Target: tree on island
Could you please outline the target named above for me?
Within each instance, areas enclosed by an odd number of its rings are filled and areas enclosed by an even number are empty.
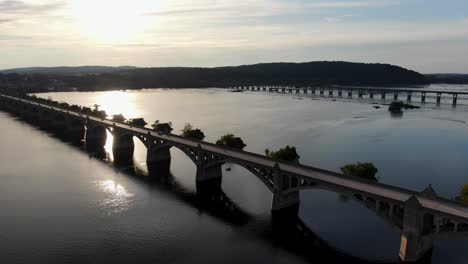
[[[297,152],[295,147],[286,146],[285,148],[282,148],[276,151],[272,151],[268,149],[265,150],[265,152],[266,156],[276,160],[290,161],[294,161],[298,162],[298,161],[300,157]]]
[[[121,114],[114,114],[112,117],[111,121],[120,123],[124,123],[126,122],[126,118]]]
[[[218,140],[216,142],[217,145],[221,145],[236,149],[243,150],[243,149],[246,145],[240,137],[236,137],[232,134],[227,134],[223,136]]]
[[[360,162],[353,164],[349,164],[342,167],[341,168],[342,173],[346,175],[357,177],[368,180],[374,181],[378,181],[378,180],[375,175],[378,171],[378,170],[374,165],[373,163],[361,163]]]
[[[402,102],[403,101],[395,101],[390,104],[388,109],[390,112],[397,113],[402,111],[402,109],[418,109],[422,107],[417,106]]]
[[[147,124],[147,122],[142,118],[133,118],[131,119],[126,121],[125,123],[131,126],[141,127],[145,127]]]
[[[198,140],[202,140],[205,138],[205,134],[199,129],[194,129],[192,125],[190,123],[186,123],[184,129],[182,129],[182,136],[185,137]]]
[[[93,111],[91,108],[87,107],[82,107],[82,113],[88,115],[92,115]]]
[[[460,195],[461,196],[457,197],[457,200],[466,204],[468,204],[468,184],[465,184],[460,191]]]
[[[154,122],[155,123],[151,125],[153,129],[154,130],[158,132],[169,134],[172,130],[173,132],[172,123],[173,122],[164,123],[160,123],[159,120],[157,120]]]
[[[104,119],[108,116],[107,115],[105,111],[103,110],[98,110],[94,109],[93,111],[92,109],[92,114],[90,115],[92,115],[99,118]]]

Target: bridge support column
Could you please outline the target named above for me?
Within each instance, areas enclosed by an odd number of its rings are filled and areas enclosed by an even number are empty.
[[[423,263],[430,257],[433,245],[433,242],[430,236],[424,236],[424,232],[428,227],[424,225],[432,225],[431,221],[425,221],[424,214],[422,207],[416,196],[413,196],[405,202],[404,209],[404,218],[400,249],[400,254],[399,252],[400,260],[404,263]]]
[[[274,180],[274,186],[272,206],[272,217],[274,229],[278,226],[291,226],[290,224],[295,222],[297,220],[299,208],[299,191],[286,192],[291,186],[291,176],[283,174],[277,163],[274,168],[273,174]]]
[[[221,188],[222,178],[222,163],[218,163],[209,165],[202,164],[197,164],[196,180],[197,192],[199,193],[206,194],[212,192]]]
[[[54,123],[53,117],[51,112],[47,111],[42,111],[39,116],[38,125],[42,128],[46,129],[50,129],[53,127]]]
[[[86,138],[85,138],[87,149],[93,151],[97,151],[102,152],[106,143],[107,139],[107,131],[105,127],[99,125],[95,125],[91,124],[88,123],[88,127],[86,131]]]
[[[426,100],[426,93],[424,92],[422,92],[421,99],[421,103],[423,103],[424,104]]]
[[[455,106],[457,105],[457,102],[458,94],[453,94],[453,101],[452,105]]]
[[[442,94],[441,93],[437,93],[437,97],[436,102],[437,105],[440,105],[441,101],[441,96]]]
[[[123,134],[119,131],[114,129],[113,142],[113,147],[112,147],[114,158],[114,163],[121,165],[129,165],[133,163],[133,156],[135,147],[132,134]]]
[[[85,136],[86,129],[84,123],[79,120],[75,119],[71,119],[68,123],[66,130],[66,137],[73,143],[80,143],[84,140]]]
[[[171,146],[167,145],[149,145],[147,152],[147,166],[149,174],[153,176],[166,176],[170,174],[171,157],[170,150]]]

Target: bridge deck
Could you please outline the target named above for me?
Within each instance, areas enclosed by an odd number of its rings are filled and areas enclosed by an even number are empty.
[[[358,90],[365,91],[371,91],[383,93],[387,93],[387,94],[396,92],[407,93],[419,93],[436,94],[441,93],[439,94],[444,94],[455,95],[453,94],[462,95],[468,95],[468,92],[456,91],[432,90],[418,89],[396,88],[389,88],[367,87],[358,87],[336,86],[325,87],[285,87],[286,90],[291,89],[295,89],[320,90],[345,90],[360,91]],[[278,88],[279,87],[270,87],[273,89],[278,90],[283,89],[282,87]],[[260,86],[246,86],[249,87],[262,87]]]
[[[408,200],[411,196],[421,194],[419,192],[384,184],[364,180],[357,178],[344,175],[337,173],[307,166],[273,160],[265,156],[253,153],[231,149],[203,141],[198,141],[171,134],[159,134],[151,129],[134,127],[129,125],[89,116],[75,112],[69,111],[30,101],[4,95],[0,95],[1,96],[60,112],[82,118],[91,120],[109,126],[115,126],[121,129],[124,129],[135,134],[147,135],[184,146],[192,148],[196,148],[200,146],[204,151],[233,160],[242,164],[251,164],[271,168],[278,164],[283,172],[297,175],[303,177],[309,178],[315,181],[333,186],[353,192],[362,193],[377,197],[383,198],[401,204]],[[468,206],[458,202],[438,197],[433,199],[418,196],[419,201],[426,210],[457,218],[457,220],[464,221],[468,220]]]

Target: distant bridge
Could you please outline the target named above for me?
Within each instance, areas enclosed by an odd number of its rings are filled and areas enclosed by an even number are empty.
[[[439,238],[468,237],[468,206],[455,201],[439,197],[430,186],[421,192],[391,186],[291,162],[277,161],[262,155],[233,149],[202,141],[195,140],[171,134],[162,134],[146,128],[136,127],[67,110],[23,99],[0,94],[0,107],[21,116],[25,119],[62,133],[74,141],[80,141],[84,139],[89,149],[104,149],[108,130],[113,136],[113,150],[115,163],[132,163],[134,147],[133,137],[138,138],[147,147],[147,164],[149,171],[164,173],[169,170],[171,158],[169,149],[173,147],[180,149],[193,161],[197,168],[196,179],[197,185],[221,183],[222,175],[221,165],[225,163],[233,163],[245,168],[262,181],[273,194],[272,211],[273,217],[281,219],[290,215],[297,215],[299,204],[299,191],[311,188],[323,188],[356,198],[401,232],[400,258],[404,262],[418,261],[432,249],[434,240]]]
[[[419,95],[421,104],[429,103],[428,99],[431,98],[435,104],[439,105],[443,103],[442,99],[450,99],[452,106],[457,106],[458,100],[463,99],[468,100],[468,92],[461,92],[437,90],[411,89],[382,88],[366,87],[353,87],[337,86],[315,87],[278,86],[252,85],[254,86],[225,86],[225,87],[237,90],[258,91],[264,91],[282,93],[291,93],[309,95],[317,95],[322,97],[339,98],[346,98],[350,99],[354,98],[363,99],[378,99],[379,97],[383,100],[389,99],[396,100],[402,99],[404,101],[411,102],[415,101],[415,95]]]

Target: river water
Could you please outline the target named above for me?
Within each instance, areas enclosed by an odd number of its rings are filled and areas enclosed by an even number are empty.
[[[0,263],[123,263],[131,261],[141,263],[255,263],[259,262],[282,263],[325,263],[336,257],[344,263],[371,261],[397,262],[401,235],[378,216],[355,200],[345,199],[337,193],[313,189],[301,191],[300,218],[312,239],[296,239],[291,242],[278,239],[271,233],[270,212],[272,195],[261,182],[247,171],[235,165],[225,164],[223,174],[223,199],[230,201],[237,210],[226,213],[222,206],[212,206],[199,203],[195,194],[195,167],[181,151],[171,149],[172,159],[171,170],[173,177],[162,184],[149,181],[131,172],[124,172],[105,162],[90,157],[81,149],[65,143],[4,113],[0,113],[0,123],[4,131],[1,138],[0,207]],[[254,92],[234,93],[218,89],[148,89],[136,91],[46,93],[41,96],[84,106],[98,105],[109,114],[123,114],[126,118],[143,117],[149,124],[158,119],[163,122],[172,121],[175,134],[188,122],[205,132],[207,141],[213,142],[227,132],[241,136],[247,145],[246,150],[263,154],[265,148],[275,149],[287,145],[296,145],[303,164],[336,171],[345,164],[357,162],[373,162],[379,170],[377,176],[380,182],[421,191],[431,183],[439,195],[451,198],[457,196],[462,185],[468,182],[468,150],[467,129],[468,113],[462,108],[434,109],[430,107],[405,111],[402,116],[391,116],[383,105],[379,110],[373,104]],[[436,241],[431,263],[468,263],[467,240]],[[146,149],[136,138],[135,165],[144,175]],[[112,140],[109,136],[106,149],[111,150]],[[321,254],[323,248],[332,253]]]

